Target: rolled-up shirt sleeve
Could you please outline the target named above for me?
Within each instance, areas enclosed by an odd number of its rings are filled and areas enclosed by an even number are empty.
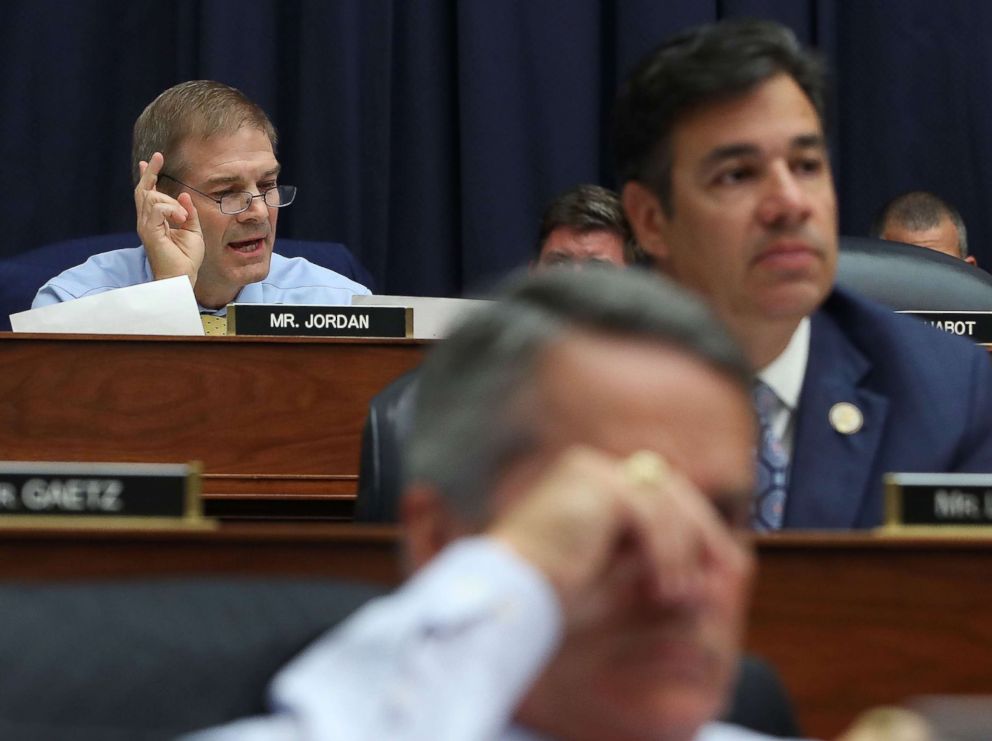
[[[393,595],[374,601],[308,649],[278,674],[270,687],[271,716],[247,719],[189,737],[202,741],[269,739],[417,740],[432,741],[498,738],[511,720],[517,704],[559,643],[562,628],[560,610],[554,591],[542,575],[510,551],[487,537],[474,537],[453,544]]]

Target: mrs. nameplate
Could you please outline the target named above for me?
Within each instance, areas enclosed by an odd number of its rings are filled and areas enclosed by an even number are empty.
[[[233,304],[228,306],[227,319],[227,335],[251,335],[404,338],[411,335],[413,324],[413,310],[408,307],[382,306],[340,306]]]
[[[964,473],[890,473],[885,476],[886,496],[885,529],[904,532],[908,530],[925,532],[946,533],[952,530],[967,529],[973,534],[979,528],[986,534],[992,533],[992,474]]]

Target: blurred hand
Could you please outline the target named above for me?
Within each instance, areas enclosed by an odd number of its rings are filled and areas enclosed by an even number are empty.
[[[549,579],[559,596],[567,618],[573,607],[597,592],[600,583],[618,561],[628,562],[633,554],[650,598],[663,603],[696,599],[717,578],[747,579],[753,566],[750,554],[731,532],[702,493],[677,471],[669,470],[651,479],[632,475],[625,461],[589,448],[574,448],[561,456],[530,494],[523,497],[492,525],[488,533],[528,561]]]

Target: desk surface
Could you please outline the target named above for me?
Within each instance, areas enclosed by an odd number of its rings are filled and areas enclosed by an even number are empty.
[[[759,567],[748,637],[749,649],[774,661],[794,696],[805,733],[817,738],[833,738],[863,709],[921,694],[992,693],[992,593],[988,575],[992,570],[992,539],[875,538],[869,535],[784,535],[757,537]],[[65,580],[211,574],[232,574],[344,577],[393,584],[401,578],[395,528],[313,524],[255,525],[227,525],[214,532],[5,531],[0,539],[0,580]]]
[[[244,495],[295,495],[299,498],[341,499],[350,504],[356,489],[361,431],[369,399],[383,387],[419,362],[428,343],[420,340],[343,340],[315,338],[240,337],[137,337],[0,333],[0,446],[6,460],[204,462],[204,494],[222,499]]]

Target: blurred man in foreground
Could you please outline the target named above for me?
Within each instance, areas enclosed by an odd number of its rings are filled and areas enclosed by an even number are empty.
[[[873,225],[872,235],[879,238],[928,248],[962,260],[976,266],[976,259],[968,254],[967,231],[961,215],[956,208],[934,194],[923,191],[913,191],[898,196],[891,200],[882,208]]]
[[[580,185],[561,194],[550,203],[543,214],[537,244],[537,255],[531,266],[538,268],[557,266],[581,266],[587,264],[595,264],[625,267],[644,264],[647,258],[635,241],[618,197],[614,192],[597,185]]]
[[[394,595],[371,604],[279,674],[270,689],[274,716],[248,720],[205,734],[214,739],[664,739],[675,741],[758,738],[753,733],[713,722],[723,707],[736,668],[753,563],[741,533],[746,526],[751,489],[755,425],[748,395],[750,377],[742,355],[700,304],[673,286],[631,271],[548,271],[516,285],[497,303],[474,314],[431,354],[423,367],[409,452],[409,482],[402,507],[412,579]]]

